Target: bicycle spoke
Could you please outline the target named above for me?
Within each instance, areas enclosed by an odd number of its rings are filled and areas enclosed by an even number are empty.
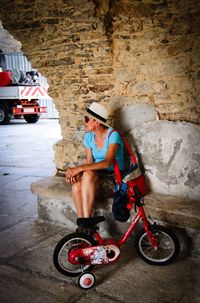
[[[68,259],[68,255],[70,250],[73,249],[80,247],[85,247],[89,244],[86,240],[82,239],[74,239],[72,240],[71,240],[63,246],[61,250],[60,251],[58,258],[60,266],[64,269],[68,271],[74,272],[79,271],[77,272],[83,271],[83,265],[75,265],[69,262]]]
[[[144,233],[142,238],[140,240],[140,249],[142,253],[145,257],[146,258],[151,261],[162,261],[168,258],[173,254],[174,250],[173,242],[169,236],[165,233],[161,231],[157,231],[159,232],[155,232],[155,235],[157,240],[158,248],[156,249],[153,247],[146,233]]]

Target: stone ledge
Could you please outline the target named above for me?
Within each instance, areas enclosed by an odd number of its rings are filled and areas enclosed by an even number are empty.
[[[61,197],[66,198],[67,195],[71,195],[71,191],[70,186],[67,185],[64,178],[55,176],[50,176],[52,177],[46,177],[38,181],[32,183],[31,186],[31,190],[33,194],[36,194],[40,196],[53,197],[57,197],[57,198]]]
[[[65,183],[65,179],[61,177],[47,177],[31,184],[31,189],[34,194],[38,195],[38,213],[39,219],[50,221],[56,224],[63,225],[74,228],[76,223],[76,214],[71,192],[70,186]],[[145,208],[147,215],[150,215],[154,219],[168,224],[174,226],[187,228],[200,229],[199,205],[199,201],[195,201],[169,195],[154,193],[150,193],[145,198]],[[110,221],[114,222],[111,211],[112,201],[111,197],[112,193],[111,186],[110,188],[106,182],[101,192],[104,196],[104,200],[102,195],[97,198],[96,208],[97,214],[102,214]],[[115,221],[115,225],[122,224]]]
[[[154,218],[173,226],[183,227],[187,228],[200,229],[199,203],[199,201],[194,200],[190,200],[183,198],[170,195],[155,193],[149,193],[145,198],[145,208],[147,213]]]

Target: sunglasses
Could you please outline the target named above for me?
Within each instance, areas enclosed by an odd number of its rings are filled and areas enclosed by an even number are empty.
[[[88,123],[90,119],[88,116],[84,116],[84,119],[86,123]]]

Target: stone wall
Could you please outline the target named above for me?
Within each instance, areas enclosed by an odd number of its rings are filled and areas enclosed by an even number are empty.
[[[185,197],[192,199],[200,200],[200,126],[186,123],[167,121],[157,121],[145,123],[143,125],[139,124],[130,132],[131,140],[135,142],[145,168],[146,174],[150,183],[152,192],[156,192]]]
[[[59,112],[63,140],[56,145],[56,167],[61,171],[65,162],[75,164],[83,159],[83,150],[80,143],[82,136],[82,117],[78,113],[77,109],[82,108],[93,100],[97,100],[108,107],[113,115],[124,106],[139,103],[146,103],[155,107],[160,120],[184,121],[196,124],[200,123],[199,89],[200,77],[200,54],[199,49],[200,35],[199,0],[170,1],[164,0],[141,0],[118,1],[110,0],[84,0],[54,0],[50,1],[40,0],[30,1],[8,0],[5,2],[1,1],[0,10],[0,18],[5,28],[17,39],[22,42],[22,49],[34,67],[47,77],[50,87],[50,93]]]
[[[0,20],[0,50],[5,53],[20,52],[21,48],[21,44],[20,41],[18,41],[10,34],[3,28],[2,23]]]
[[[117,121],[117,126],[123,131],[128,131],[128,137],[132,150],[136,150],[141,166],[145,168],[146,181],[149,187],[150,191],[183,197],[196,200],[200,200],[200,125],[196,125],[186,122],[159,120],[156,112],[153,106],[142,103],[124,107],[118,113],[116,117]],[[129,118],[135,116],[135,120]]]

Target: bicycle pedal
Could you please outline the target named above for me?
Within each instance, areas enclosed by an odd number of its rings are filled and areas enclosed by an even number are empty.
[[[76,232],[79,233],[83,233],[88,235],[92,235],[99,230],[99,227],[97,226],[95,226],[91,228],[77,227]]]

